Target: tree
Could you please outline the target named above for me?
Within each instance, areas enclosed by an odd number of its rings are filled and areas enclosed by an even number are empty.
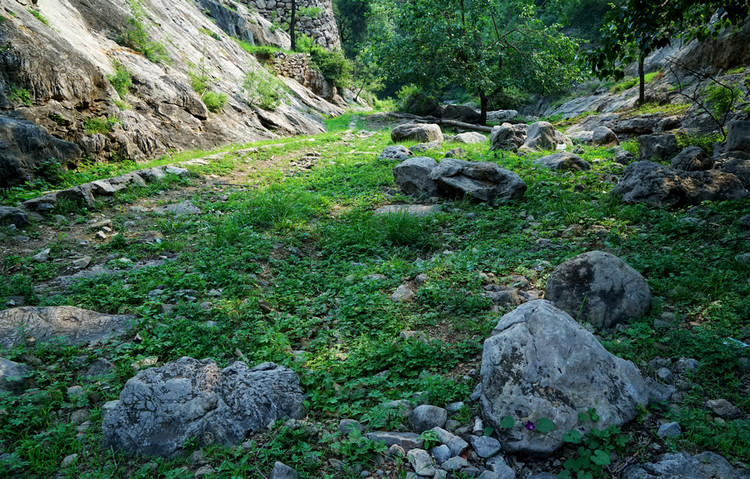
[[[370,20],[369,42],[377,63],[386,77],[404,84],[413,83],[429,91],[437,91],[449,84],[461,85],[480,99],[482,124],[486,123],[488,101],[508,88],[515,87],[530,92],[546,93],[564,90],[579,78],[580,71],[573,60],[578,44],[560,32],[559,25],[544,25],[535,15],[536,8],[532,0],[378,0],[373,3],[373,13]]]
[[[291,7],[290,20],[289,27],[290,27],[291,49],[292,51],[296,51],[296,42],[295,25],[296,21],[297,7],[296,0],[291,0]]]
[[[335,0],[333,4],[334,13],[337,23],[342,46],[348,58],[355,58],[359,50],[359,46],[363,43],[366,37],[368,20],[371,11],[370,4],[370,0]]]
[[[634,61],[638,61],[639,87],[638,105],[642,106],[645,101],[645,87],[644,60],[653,51],[670,44],[672,39],[679,36],[689,41],[695,38],[702,40],[708,37],[717,35],[730,26],[738,23],[747,17],[750,3],[746,0],[663,0],[658,6],[647,0],[626,0],[622,5],[613,7],[606,15],[606,22],[601,31],[600,47],[588,55],[589,64],[594,74],[601,78],[613,77],[620,80],[624,75],[622,67]]]

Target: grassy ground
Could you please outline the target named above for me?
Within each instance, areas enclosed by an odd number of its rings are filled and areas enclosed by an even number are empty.
[[[29,304],[68,304],[110,313],[131,313],[139,318],[136,332],[96,347],[30,344],[0,353],[11,360],[36,363],[28,389],[21,397],[0,393],[0,465],[0,477],[191,477],[197,465],[187,459],[169,460],[127,457],[101,450],[101,406],[117,397],[125,381],[134,375],[133,363],[155,357],[159,365],[186,356],[212,358],[224,366],[239,358],[251,364],[270,360],[296,370],[308,399],[309,419],[323,428],[317,433],[281,425],[238,448],[210,447],[202,451],[218,477],[266,477],[276,459],[296,468],[305,477],[358,477],[359,468],[372,469],[377,446],[357,437],[343,438],[333,433],[339,418],[352,417],[373,428],[404,426],[404,419],[379,405],[427,391],[432,405],[464,400],[476,384],[482,343],[505,310],[492,311],[490,300],[483,296],[483,272],[499,279],[519,273],[542,291],[548,274],[560,263],[582,252],[599,249],[618,255],[647,278],[655,299],[648,315],[625,328],[600,337],[607,349],[642,366],[656,356],[696,358],[703,363],[679,408],[655,409],[648,414],[680,420],[684,433],[677,441],[652,437],[665,450],[714,450],[735,461],[750,461],[750,425],[747,420],[719,421],[702,408],[707,399],[725,398],[750,414],[749,381],[738,363],[749,352],[730,340],[749,338],[750,297],[749,268],[733,258],[748,250],[747,239],[736,220],[750,211],[746,201],[706,203],[689,210],[656,210],[640,205],[624,205],[608,194],[621,168],[604,149],[586,148],[582,157],[594,165],[587,173],[555,173],[533,165],[533,157],[488,151],[488,145],[464,146],[471,160],[492,161],[518,173],[530,187],[521,202],[495,207],[463,201],[444,201],[442,214],[426,218],[372,215],[377,206],[413,201],[395,191],[391,162],[375,159],[390,142],[389,132],[367,118],[348,115],[330,122],[331,132],[306,141],[288,139],[250,153],[229,154],[213,164],[189,167],[201,178],[164,184],[155,190],[130,190],[95,212],[76,210],[68,221],[82,223],[101,213],[112,219],[119,234],[93,247],[94,262],[121,268],[105,281],[86,279],[59,295],[33,289],[60,272],[30,260],[35,251],[6,256],[1,267],[0,298],[22,295]],[[204,214],[185,218],[156,217],[149,213],[134,214],[129,207],[145,200],[158,202],[169,188],[182,200],[191,199]],[[99,357],[116,363],[116,373],[108,382],[86,384],[77,375]],[[431,278],[410,303],[394,303],[388,297],[399,285],[422,272]],[[127,220],[160,236],[160,243],[144,243],[124,225]],[[72,412],[87,410],[91,427],[81,432],[69,421]],[[142,261],[167,257],[162,265],[133,270],[118,260]],[[53,258],[74,246],[62,236],[52,243]],[[655,329],[652,323],[668,311],[676,318],[671,326]],[[429,340],[399,338],[404,330],[425,331]],[[60,468],[63,457],[78,453],[76,468]],[[347,466],[342,473],[329,466],[328,458],[342,459]],[[447,144],[427,155],[440,158],[457,144]],[[85,394],[72,398],[66,388],[81,385]],[[294,165],[316,153],[311,168]],[[180,290],[196,290],[194,302],[180,295]],[[148,296],[157,286],[167,292],[161,297]],[[352,119],[358,120],[355,132],[344,132]],[[464,421],[476,412],[467,408],[459,414]],[[176,307],[164,313],[165,301]]]

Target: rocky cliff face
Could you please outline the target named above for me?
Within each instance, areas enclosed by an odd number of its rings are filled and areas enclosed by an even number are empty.
[[[338,31],[333,12],[332,0],[296,0],[297,8],[297,21],[296,28],[299,33],[309,36],[315,41],[324,47],[330,49],[340,47],[340,41]],[[266,19],[279,24],[287,25],[290,20],[292,0],[238,0],[251,8],[255,9]]]
[[[343,113],[341,107],[320,98],[293,79],[278,81],[211,19],[223,14],[235,20],[237,35],[247,40],[284,46],[283,33],[265,28],[262,19],[254,20],[249,12],[239,19],[218,8],[212,10],[187,0],[5,0],[0,11],[0,125],[0,186],[21,183],[32,174],[40,161],[51,158],[74,160],[82,155],[94,159],[119,158],[142,159],[174,150],[211,147],[232,142],[244,142],[290,134],[310,134],[324,131],[323,116]],[[283,91],[281,103],[272,111],[262,109],[248,101],[250,89],[259,92],[273,84]],[[196,78],[203,78],[207,90],[226,96],[226,104],[210,112],[201,94],[194,87]],[[130,84],[118,92],[110,79],[119,71]],[[125,44],[150,54],[155,62]],[[124,41],[128,36],[136,41]]]

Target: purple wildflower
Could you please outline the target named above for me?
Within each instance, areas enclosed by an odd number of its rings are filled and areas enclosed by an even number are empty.
[[[535,427],[535,423],[531,421],[527,421],[525,424],[525,428],[528,430],[534,430],[536,426]]]

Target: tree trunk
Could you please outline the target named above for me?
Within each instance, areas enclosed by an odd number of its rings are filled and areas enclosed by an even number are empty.
[[[296,12],[297,8],[296,4],[296,0],[292,0],[291,4],[290,27],[291,48],[292,51],[296,51],[296,37],[295,32]]]
[[[637,104],[639,108],[643,106],[645,102],[645,81],[644,64],[645,56],[642,52],[639,56],[638,64],[639,86],[639,96]]]
[[[479,125],[486,125],[487,121],[487,116],[488,100],[484,90],[479,90],[480,102],[480,114]]]

